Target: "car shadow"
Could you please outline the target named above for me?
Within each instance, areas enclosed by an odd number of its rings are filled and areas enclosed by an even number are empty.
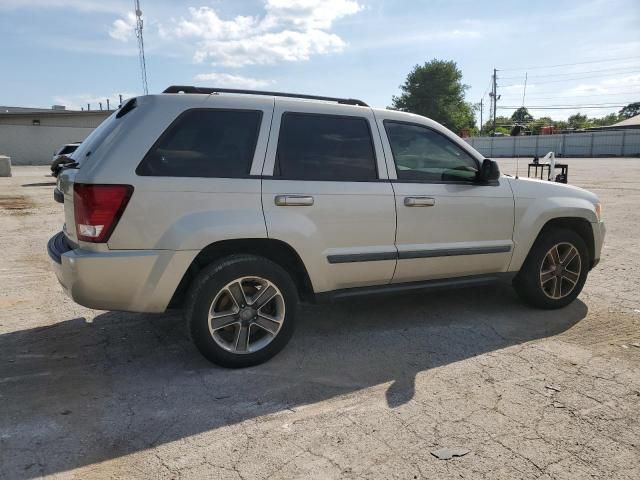
[[[52,182],[46,182],[30,183],[20,185],[23,187],[33,187],[52,186],[56,186],[56,182],[54,181]]]
[[[330,305],[301,307],[297,333],[284,351],[264,365],[241,370],[220,369],[203,359],[188,340],[180,314],[151,315],[116,312],[102,313],[90,323],[79,317],[49,326],[0,334],[0,478],[28,478],[61,472],[130,454],[144,449],[261,416],[326,400],[373,386],[390,383],[385,396],[390,409],[413,399],[415,377],[420,372],[528,341],[555,335],[568,329],[586,316],[588,307],[579,300],[562,310],[540,311],[521,305],[509,287],[501,285],[426,294],[354,300]]]

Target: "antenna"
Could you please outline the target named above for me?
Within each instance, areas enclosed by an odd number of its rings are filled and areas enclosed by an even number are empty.
[[[136,26],[135,30],[138,41],[139,53],[139,62],[140,66],[143,91],[146,96],[148,93],[148,89],[146,69],[146,64],[144,51],[143,30],[143,24],[142,13],[139,0],[134,0],[134,4],[136,19]]]

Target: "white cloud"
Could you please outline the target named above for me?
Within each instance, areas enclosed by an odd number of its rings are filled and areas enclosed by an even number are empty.
[[[214,9],[209,7],[190,8],[188,17],[174,20],[168,24],[161,24],[159,30],[160,36],[168,40],[178,39],[191,43],[194,51],[193,58],[196,63],[206,62],[235,67],[257,64],[272,64],[284,61],[299,61],[308,60],[312,55],[327,54],[343,50],[346,44],[339,36],[330,31],[335,20],[357,13],[363,7],[355,0],[266,0],[264,16],[237,16],[229,20],[222,19]]]
[[[268,25],[288,26],[289,25],[299,28],[306,29],[330,29],[333,22],[337,19],[357,13],[364,8],[357,1],[345,0],[268,0],[265,7],[267,12],[264,23]]]
[[[109,99],[111,110],[116,109],[119,105],[119,94],[115,93],[103,96],[87,93],[81,94],[54,96],[52,99],[54,104],[59,105],[63,105],[69,110],[76,110],[87,109],[87,104],[90,104],[92,110],[99,110],[99,103],[102,102],[102,106],[105,111],[107,108],[107,99]],[[122,92],[123,101],[129,98],[137,96],[137,94],[129,92]]]
[[[346,44],[341,38],[336,35],[320,30],[310,30],[301,32],[287,30],[275,33],[268,33],[236,40],[224,41],[203,41],[194,55],[194,62],[199,63],[206,61],[232,67],[241,67],[246,65],[263,64],[271,64],[283,61],[297,61],[308,60],[313,54],[325,54],[341,51]]]
[[[202,73],[195,76],[194,80],[201,83],[206,83],[213,86],[220,87],[243,89],[256,89],[265,87],[273,83],[273,81],[269,80],[258,79],[236,75],[221,73]]]
[[[627,75],[617,75],[612,78],[609,78],[596,83],[582,83],[566,91],[567,95],[588,94],[594,94],[601,95],[618,93],[636,88],[640,83],[640,74],[629,74]]]
[[[110,30],[109,31],[109,35],[113,38],[119,41],[125,42],[134,36],[134,33],[136,25],[136,17],[134,12],[128,12],[126,16],[118,19],[114,21]]]
[[[0,3],[0,10],[14,10],[30,8],[36,8],[40,9],[49,8],[57,8],[72,9],[85,12],[100,12],[119,13],[126,9],[124,0],[30,0],[2,0]],[[130,2],[126,2],[126,6],[130,6]]]

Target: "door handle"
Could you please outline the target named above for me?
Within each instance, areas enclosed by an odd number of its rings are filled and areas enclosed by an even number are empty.
[[[278,206],[310,206],[314,204],[314,200],[313,196],[299,195],[277,195],[275,198],[275,204]]]
[[[435,205],[435,199],[431,197],[415,196],[417,197],[404,197],[404,205],[408,207],[429,207]]]

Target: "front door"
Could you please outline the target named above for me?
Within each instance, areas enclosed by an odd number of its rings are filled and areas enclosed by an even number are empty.
[[[393,281],[395,283],[502,272],[508,268],[513,246],[514,205],[512,191],[506,179],[502,178],[490,184],[479,184],[475,177],[481,163],[458,140],[436,125],[403,122],[392,118],[379,119],[388,163],[391,180],[394,189],[397,213],[397,244],[399,259]]]
[[[316,293],[332,290],[390,282],[396,265],[395,230],[396,217],[393,191],[389,182],[380,139],[371,109],[296,100],[276,99],[272,128],[263,172],[262,199],[268,237],[281,240],[294,248],[304,261]]]

